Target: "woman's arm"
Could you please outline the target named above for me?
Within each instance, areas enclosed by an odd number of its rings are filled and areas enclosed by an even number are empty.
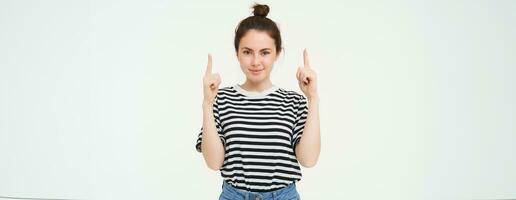
[[[213,104],[210,102],[203,102],[203,129],[202,142],[201,146],[204,159],[206,163],[209,168],[216,171],[220,169],[223,163],[224,159],[224,147],[220,138],[217,132],[214,118],[213,109]]]
[[[213,170],[219,170],[223,163],[224,159],[224,147],[218,134],[215,122],[213,110],[214,101],[216,102],[215,98],[217,94],[219,86],[221,82],[220,75],[212,73],[212,59],[211,54],[208,54],[208,62],[205,74],[203,78],[203,84],[204,98],[202,106],[203,108],[203,128],[201,150],[206,163],[209,168]]]
[[[320,152],[320,131],[319,108],[319,99],[318,95],[308,97],[308,112],[302,136],[299,142],[296,146],[295,150],[297,159],[302,166],[307,168],[315,166],[318,160]]]
[[[320,152],[320,137],[319,102],[319,96],[317,92],[317,77],[315,71],[311,69],[309,62],[307,50],[305,49],[303,53],[304,67],[298,69],[296,76],[298,80],[299,87],[307,97],[308,105],[308,112],[303,131],[302,136],[299,142],[296,146],[295,153],[296,151],[296,156],[301,165],[305,167],[313,167],[317,162]]]

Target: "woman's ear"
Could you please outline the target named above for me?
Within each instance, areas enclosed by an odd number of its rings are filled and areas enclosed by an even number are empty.
[[[275,60],[276,62],[279,57],[282,51],[282,49],[281,49],[277,52],[276,53],[276,54]]]

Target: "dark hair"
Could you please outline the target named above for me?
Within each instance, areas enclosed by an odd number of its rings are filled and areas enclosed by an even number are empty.
[[[265,31],[270,37],[274,39],[276,49],[276,53],[279,54],[281,51],[282,45],[281,47],[282,42],[280,32],[275,22],[270,19],[266,17],[269,12],[269,6],[261,4],[256,4],[252,7],[254,10],[253,12],[254,16],[250,16],[242,20],[238,25],[235,31],[235,36],[234,41],[235,51],[238,52],[239,44],[241,39],[249,30],[253,29],[261,31]]]

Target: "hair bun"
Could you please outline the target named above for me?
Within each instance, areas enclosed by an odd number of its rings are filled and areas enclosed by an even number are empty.
[[[254,11],[253,12],[254,16],[266,17],[269,12],[269,6],[262,4],[255,4],[253,7]]]

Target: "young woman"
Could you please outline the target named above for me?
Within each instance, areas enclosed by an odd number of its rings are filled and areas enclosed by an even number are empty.
[[[315,165],[318,159],[320,151],[319,98],[317,91],[317,78],[315,73],[309,65],[307,51],[304,50],[304,66],[298,68],[296,76],[300,88],[305,96],[293,91],[289,91],[275,86],[270,79],[272,68],[282,49],[280,32],[275,22],[266,17],[269,11],[269,6],[257,4],[253,6],[254,16],[248,17],[240,22],[236,30],[234,44],[237,57],[246,80],[243,84],[219,88],[221,81],[220,75],[212,73],[212,58],[209,54],[206,72],[203,78],[204,97],[203,106],[203,124],[196,143],[196,150],[202,153],[208,167],[213,170],[220,170],[223,178],[222,191],[219,199],[300,199],[294,184],[302,178],[299,164],[305,167],[311,167]]]

